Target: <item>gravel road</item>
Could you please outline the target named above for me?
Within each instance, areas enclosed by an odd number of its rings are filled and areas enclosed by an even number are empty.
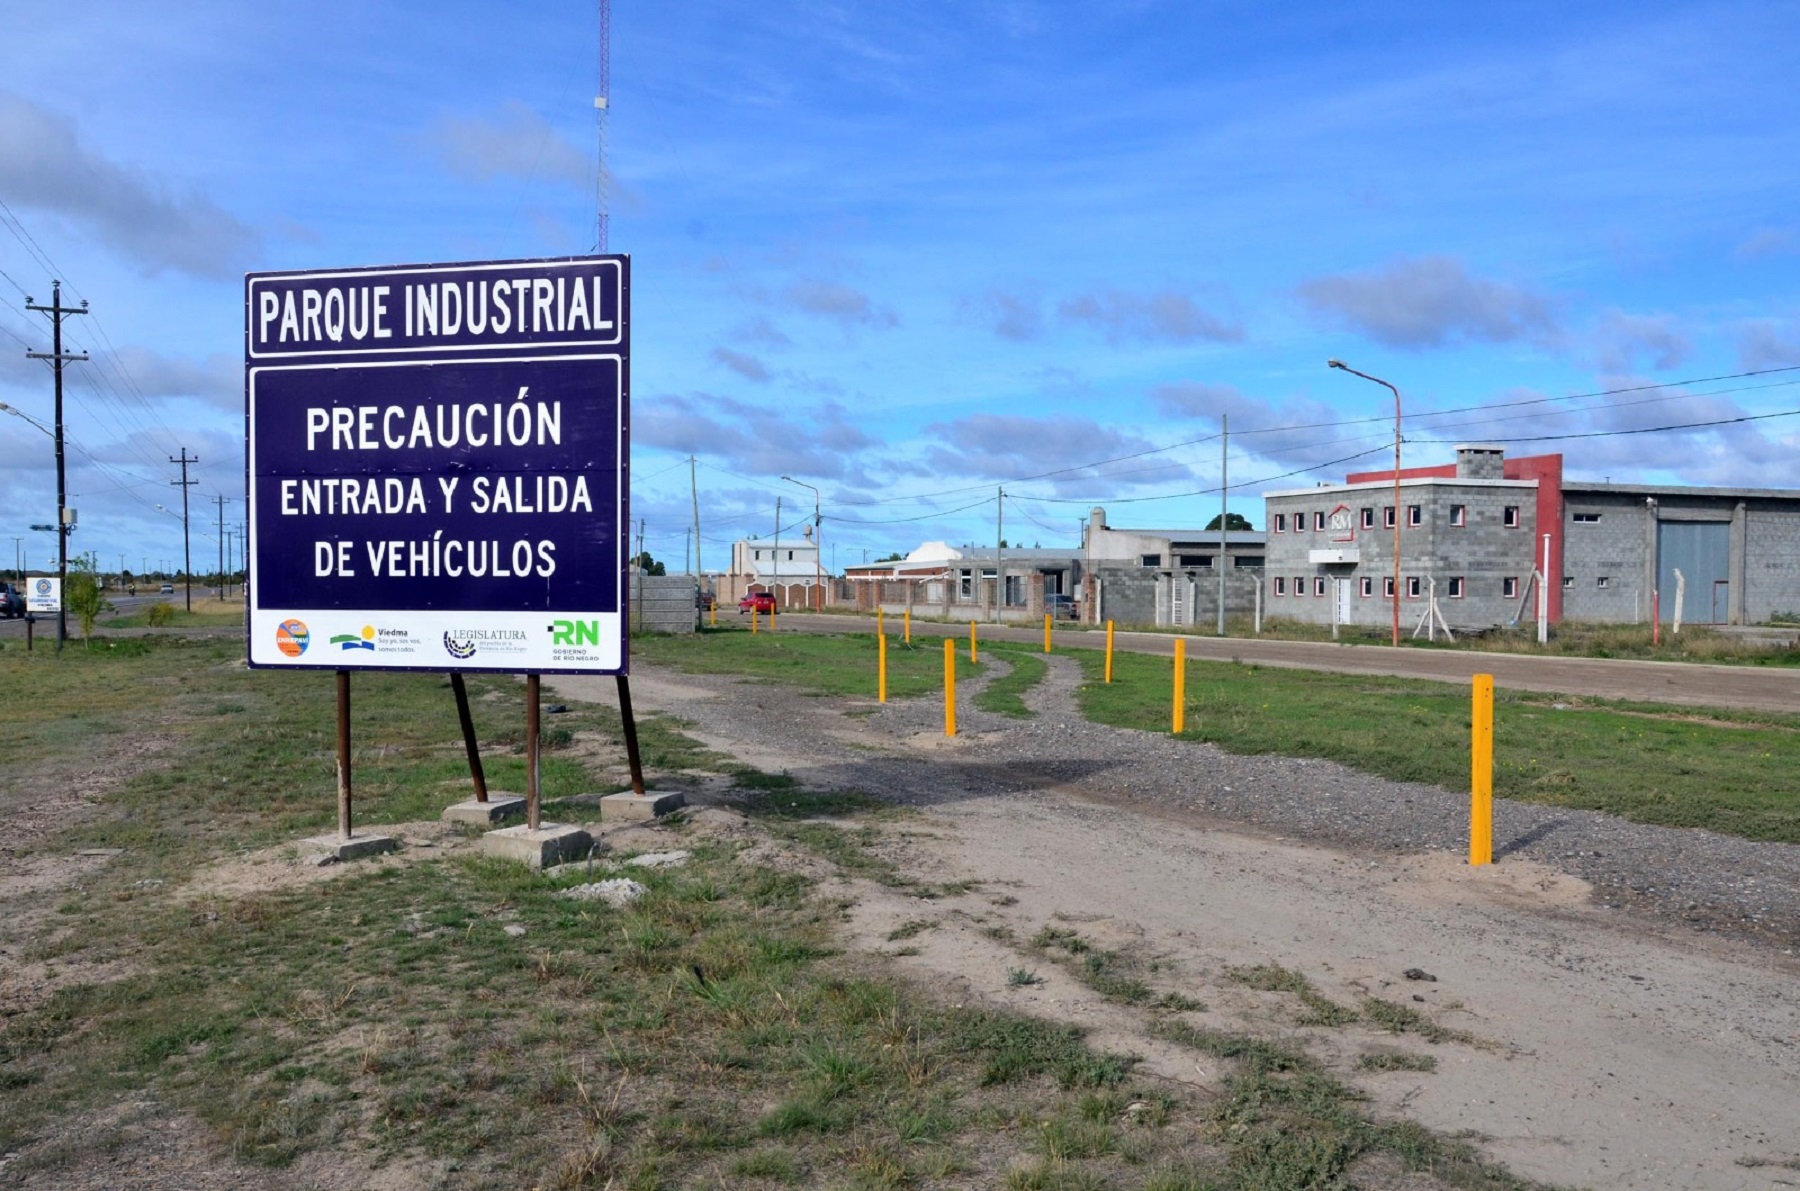
[[[1164,735],[1092,724],[1073,713],[1070,694],[1079,678],[1073,659],[1052,655],[1052,680],[1039,691],[1051,712],[1024,722],[975,710],[973,682],[959,685],[958,747],[895,751],[854,736],[838,705],[720,676],[673,675],[640,665],[633,683],[648,693],[647,707],[662,706],[694,724],[695,734],[766,769],[789,771],[810,785],[856,789],[917,805],[1058,786],[1091,795],[1168,808],[1290,839],[1392,855],[1438,850],[1461,854],[1467,849],[1467,795],[1431,786],[1389,781],[1321,760],[1236,755]],[[1800,848],[1691,830],[1639,825],[1597,812],[1544,807],[1496,798],[1494,812],[1496,860],[1514,856],[1541,862],[1592,884],[1596,901],[1696,932],[1758,942],[1785,954],[1800,954]],[[889,703],[862,720],[860,731],[892,740],[942,740],[942,704],[923,699]],[[574,696],[612,702],[611,681],[564,677],[554,684]],[[669,680],[727,697],[679,697],[660,704],[653,693]]]
[[[1466,684],[1476,673],[1490,673],[1500,687],[1638,701],[1800,713],[1800,670],[1671,662],[1533,656],[1469,650],[1391,649],[1383,646],[1186,636],[1189,658],[1250,663],[1273,667],[1396,676]],[[786,614],[779,619],[783,630],[816,632],[874,631],[875,620],[837,615]],[[1174,634],[1119,632],[1114,635],[1116,650],[1170,656]],[[980,625],[979,639],[1034,643],[1041,641],[1041,627]],[[1104,648],[1104,635],[1098,632],[1058,625],[1063,640],[1085,648]],[[914,621],[914,635],[967,637],[967,627]]]

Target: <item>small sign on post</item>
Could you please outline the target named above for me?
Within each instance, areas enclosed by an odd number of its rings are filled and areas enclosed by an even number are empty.
[[[29,580],[26,585],[25,599],[27,614],[57,614],[62,608],[61,579],[56,577],[37,577]]]

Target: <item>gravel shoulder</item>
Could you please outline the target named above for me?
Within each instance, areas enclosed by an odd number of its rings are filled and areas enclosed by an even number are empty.
[[[1448,1132],[1471,1131],[1488,1154],[1525,1176],[1593,1187],[1766,1188],[1794,1182],[1800,1112],[1800,849],[1501,801],[1495,806],[1499,863],[1481,871],[1462,864],[1467,796],[1368,777],[1327,762],[1233,755],[1163,736],[1088,724],[1075,713],[1076,665],[1052,656],[1050,679],[1030,694],[1037,718],[1014,722],[963,706],[956,739],[941,736],[941,706],[932,699],[882,705],[816,699],[774,686],[639,667],[632,680],[639,708],[676,714],[707,744],[816,788],[852,788],[919,809],[938,840],[898,851],[895,859],[934,879],[973,878],[1018,899],[1003,911],[1020,938],[1051,921],[1095,923],[1191,977],[1203,998],[1229,1007],[1222,974],[1232,965],[1277,962],[1306,974],[1326,995],[1352,1003],[1369,994],[1409,1002],[1479,1042],[1439,1046],[1436,1074],[1388,1072],[1359,1080],[1380,1107]],[[956,932],[955,911],[918,905],[889,910],[944,915],[943,940],[899,962],[1031,1011],[1068,1016],[1083,1002],[1048,988],[1009,988],[984,932]],[[561,696],[612,702],[611,680],[557,678]],[[1400,975],[1417,966],[1439,978],[1416,986]],[[1315,1048],[1353,1045],[1336,1035],[1311,1037]]]

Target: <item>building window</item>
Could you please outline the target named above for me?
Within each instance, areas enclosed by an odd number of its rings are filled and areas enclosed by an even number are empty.
[[[1273,581],[1273,594],[1276,596],[1282,596],[1286,594],[1286,580],[1281,577],[1275,577]]]
[[[1415,504],[1407,506],[1407,523],[1409,527],[1418,527],[1422,525],[1422,506]]]
[[[1306,589],[1304,576],[1295,576],[1293,579],[1292,592],[1295,597],[1304,597]]]
[[[1259,568],[1263,566],[1265,561],[1264,556],[1246,555],[1238,555],[1233,558],[1232,564],[1234,569]]]
[[[1390,529],[1394,527],[1396,523],[1396,512],[1394,506],[1384,506],[1383,513],[1383,526]]]
[[[1520,526],[1520,510],[1518,506],[1505,506],[1503,510],[1503,526],[1509,528],[1516,528]]]
[[[792,560],[794,556],[793,550],[787,551],[787,556],[788,560]]]
[[[1375,524],[1374,511],[1373,507],[1364,507],[1360,509],[1360,518],[1361,528],[1366,529],[1373,529]]]
[[[1517,598],[1518,592],[1518,578],[1509,576],[1502,579],[1502,594],[1503,598],[1510,599]]]
[[[1364,577],[1360,578],[1360,595],[1365,598],[1372,597],[1374,589],[1372,577]],[[1365,510],[1366,513],[1371,510]]]
[[[962,570],[960,574],[959,595],[964,598],[970,598],[972,594],[972,573],[968,570]]]
[[[1598,588],[1605,589],[1610,586],[1610,578],[1606,576],[1597,577],[1596,583]]]
[[[1450,525],[1454,527],[1465,527],[1467,522],[1466,513],[1466,506],[1459,504],[1450,505],[1449,520]]]
[[[1579,524],[1596,524],[1600,522],[1601,518],[1601,514],[1597,513],[1575,513],[1572,518],[1574,523]]]
[[[1273,530],[1276,533],[1282,533],[1286,532],[1287,517],[1286,514],[1275,514]]]
[[[1315,511],[1313,514],[1313,528],[1315,532],[1323,532],[1326,526],[1326,514],[1322,511]]]
[[[1391,599],[1395,596],[1395,579],[1391,576],[1385,576],[1383,580],[1383,594],[1384,598]]]
[[[1574,577],[1569,575],[1565,575],[1562,581],[1562,587],[1566,590],[1574,588]]]
[[[1449,578],[1447,585],[1448,598],[1457,599],[1464,598],[1464,578],[1459,576]]]
[[[761,555],[760,549],[754,552],[755,560],[760,561]]]
[[[1315,597],[1322,597],[1326,595],[1326,579],[1322,576],[1318,576],[1314,578],[1314,591],[1313,593]]]
[[[1161,554],[1145,554],[1140,557],[1141,566],[1148,568],[1155,568],[1160,567],[1162,559]]]
[[[1406,576],[1407,598],[1412,599],[1420,598],[1422,593],[1422,579],[1418,576]]]
[[[1191,568],[1210,569],[1213,565],[1214,556],[1202,554],[1185,554],[1177,556],[1178,565],[1185,568]]]

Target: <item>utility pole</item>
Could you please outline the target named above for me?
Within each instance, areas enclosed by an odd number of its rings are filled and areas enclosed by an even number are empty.
[[[221,602],[225,599],[224,585],[225,581],[225,533],[223,521],[223,504],[231,502],[232,498],[216,494],[219,556],[219,580],[218,597]]]
[[[80,307],[63,307],[60,300],[60,280],[53,280],[53,302],[47,307],[36,303],[27,295],[26,309],[49,314],[53,329],[53,349],[51,353],[26,352],[30,358],[51,360],[54,373],[54,428],[58,515],[58,580],[66,588],[67,566],[67,538],[71,529],[66,502],[63,378],[64,364],[71,361],[87,361],[87,353],[64,353],[62,343],[62,323],[66,315],[87,313],[87,302],[83,300]],[[56,649],[60,652],[67,637],[66,592],[59,602]]]
[[[1228,542],[1228,416],[1221,413],[1221,506],[1219,547],[1216,561],[1218,585],[1217,634],[1222,637],[1226,635],[1226,577],[1225,570],[1228,560],[1227,546]]]
[[[778,494],[777,500],[775,525],[772,555],[772,575],[779,581],[779,537],[781,517],[782,499]],[[777,605],[779,602],[779,594],[776,594]]]
[[[189,532],[189,488],[197,484],[198,480],[189,480],[187,472],[188,464],[200,462],[197,457],[189,458],[183,446],[179,458],[171,457],[169,462],[181,464],[182,479],[178,481],[170,481],[171,485],[180,487],[182,491],[183,509],[182,516],[184,531],[184,570],[186,574],[186,609],[191,612],[191,582],[192,578],[191,557],[191,544]]]
[[[694,572],[697,578],[703,574],[703,563],[701,559],[700,517],[697,494],[696,459],[690,454],[690,483],[692,499],[693,516]]]
[[[996,577],[995,600],[995,623],[1003,623],[1004,583],[1003,554],[1004,550],[1003,521],[1003,512],[1004,492],[1003,487],[997,487],[996,540]]]
[[[22,558],[22,537],[14,535],[15,549],[15,568],[16,578],[21,584],[24,580],[24,572]]]
[[[224,531],[225,537],[226,575],[229,577],[233,572],[233,565],[235,558],[233,547],[233,540],[234,528],[228,528]],[[231,586],[228,581],[226,585],[228,592]]]

